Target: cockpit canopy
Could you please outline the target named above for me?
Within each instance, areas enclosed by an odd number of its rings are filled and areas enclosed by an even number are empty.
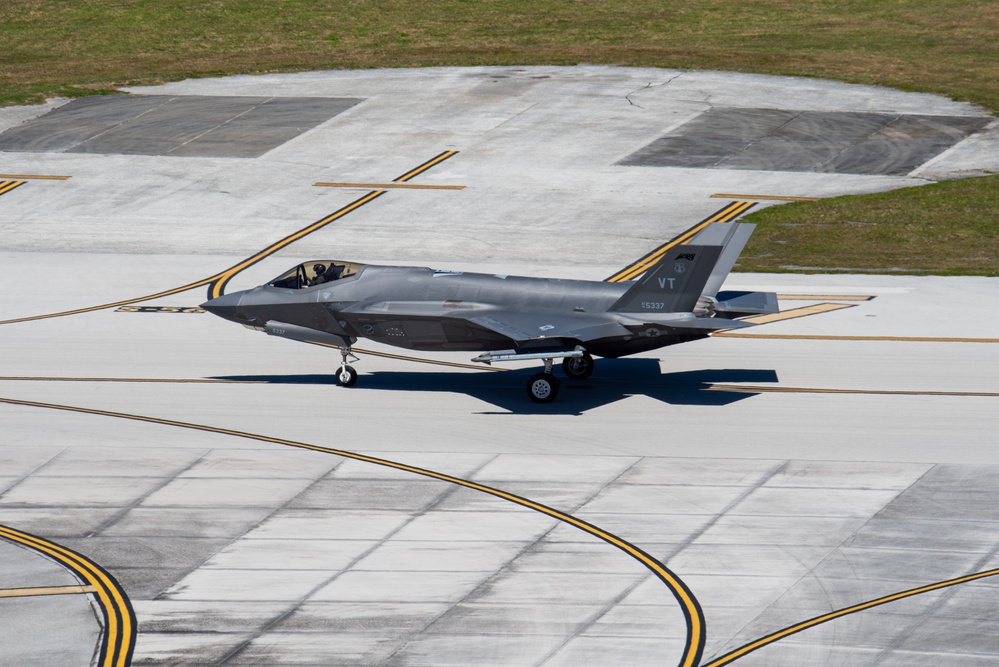
[[[354,276],[365,266],[359,263],[336,260],[312,260],[303,263],[289,270],[267,284],[274,287],[293,289],[302,289]]]

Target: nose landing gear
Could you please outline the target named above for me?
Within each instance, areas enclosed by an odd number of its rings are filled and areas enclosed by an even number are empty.
[[[347,363],[348,358],[358,359],[351,353],[351,346],[340,347],[342,358],[341,366],[335,375],[335,380],[338,385],[344,387],[350,387],[357,383],[358,374],[354,368]]]

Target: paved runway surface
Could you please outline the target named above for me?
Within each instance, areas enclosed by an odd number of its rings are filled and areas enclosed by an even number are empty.
[[[782,199],[878,191],[999,168],[995,124],[976,108],[927,95],[812,80],[603,67],[338,72],[184,81],[101,102],[0,109],[0,616],[0,662],[21,665],[519,665],[990,665],[999,653],[991,622],[999,605],[999,388],[998,284],[994,279],[733,274],[726,287],[775,290],[792,318],[634,358],[601,361],[588,381],[564,386],[557,403],[539,407],[522,395],[527,369],[474,367],[463,353],[412,356],[362,343],[356,388],[333,386],[336,352],[253,333],[193,309],[212,287],[235,290],[264,282],[305,258],[328,257],[600,280],[735,199],[770,206]],[[669,163],[662,149],[698,138],[724,150],[698,164]],[[815,145],[824,120],[836,125],[832,144]],[[873,123],[873,144],[850,134],[857,124]],[[784,113],[783,133],[759,132]],[[734,126],[755,137],[740,150]]]

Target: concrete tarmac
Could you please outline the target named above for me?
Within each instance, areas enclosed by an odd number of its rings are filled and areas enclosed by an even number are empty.
[[[127,113],[93,131],[100,105],[74,110],[68,101],[0,110],[0,179],[23,182],[0,196],[0,313],[0,663],[31,665],[331,665],[940,665],[994,664],[999,642],[989,630],[999,596],[999,455],[996,448],[999,350],[994,279],[733,274],[725,287],[777,290],[783,309],[801,316],[632,358],[600,361],[588,381],[564,385],[557,403],[539,407],[523,395],[528,367],[474,368],[464,353],[418,355],[362,343],[357,387],[335,387],[336,352],[268,337],[196,311],[214,277],[226,275],[229,291],[259,284],[306,258],[329,257],[520,274],[602,279],[732,200],[711,195],[823,196],[897,188],[999,168],[995,124],[979,109],[933,96],[814,80],[608,67],[329,72],[189,81],[131,91],[165,119],[141,129]],[[908,128],[928,116],[951,144],[899,139],[878,170],[922,160],[906,174],[837,172],[853,158],[788,172],[787,136],[774,136],[763,156],[737,152],[700,166],[628,163],[691,133],[690,121],[718,123],[748,109],[788,112],[809,128],[825,112],[843,139],[856,124],[901,117]],[[241,271],[227,268],[380,189],[386,191]],[[337,98],[326,121],[311,102],[281,108],[309,110],[309,119],[264,114],[271,99]],[[186,98],[192,130],[168,123],[171,100]],[[45,145],[45,128],[58,127],[63,143]],[[121,586],[102,594],[102,570]],[[250,109],[229,104],[237,97],[256,98]],[[401,177],[453,150],[414,177]]]

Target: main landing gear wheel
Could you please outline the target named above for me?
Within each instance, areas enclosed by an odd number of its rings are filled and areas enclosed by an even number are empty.
[[[337,372],[335,376],[336,383],[340,386],[345,387],[352,387],[357,381],[358,375],[355,369],[348,365],[343,365]]]
[[[548,403],[554,401],[558,393],[559,387],[559,380],[550,373],[541,372],[532,376],[528,382],[527,387],[527,393],[531,400],[538,403]]]
[[[568,378],[575,380],[583,380],[589,377],[592,373],[594,369],[594,361],[592,357],[589,353],[585,353],[580,357],[567,357],[563,359],[562,366],[563,371]]]

